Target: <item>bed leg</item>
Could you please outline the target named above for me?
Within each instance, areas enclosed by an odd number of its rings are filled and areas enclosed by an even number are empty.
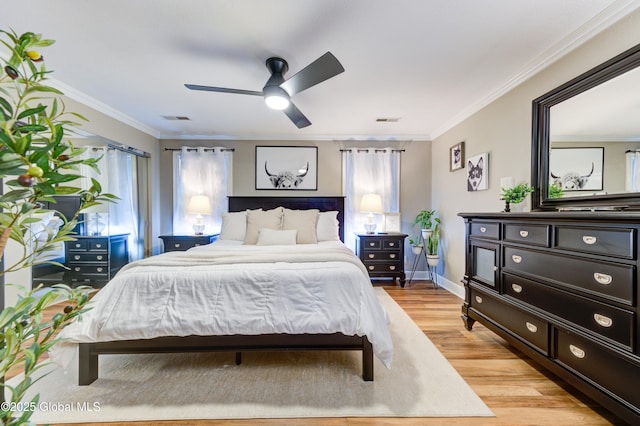
[[[374,369],[373,350],[371,344],[366,337],[363,337],[362,363],[363,375],[363,381],[374,381]]]
[[[242,361],[242,357],[241,352],[236,352],[235,361],[236,365],[240,365]]]
[[[82,386],[92,384],[98,377],[98,355],[95,351],[94,344],[88,343],[79,343],[79,385]]]

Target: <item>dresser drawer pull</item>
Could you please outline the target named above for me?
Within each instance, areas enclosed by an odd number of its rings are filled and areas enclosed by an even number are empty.
[[[480,227],[480,231],[483,233],[485,233],[487,229],[485,228],[487,227]]]
[[[389,254],[389,258],[392,259],[394,259],[398,256],[395,254]]]
[[[605,274],[597,272],[593,274],[595,280],[599,283],[604,285],[608,285],[611,284],[612,280],[612,276],[610,275]]]
[[[375,254],[370,254],[367,256],[371,259],[375,258]]]
[[[594,316],[595,321],[600,325],[604,327],[611,327],[613,323],[612,319],[606,316],[599,314],[595,313]]]
[[[576,346],[572,345],[569,345],[570,350],[573,355],[578,358],[584,358],[586,354],[585,351]]]
[[[181,244],[179,243],[174,243],[174,247],[176,248],[180,248],[181,246]]]
[[[511,286],[513,290],[517,293],[521,293],[523,289],[524,288],[520,285],[513,283]]]
[[[538,328],[537,326],[527,321],[526,323],[526,327],[530,332],[535,333],[537,332]]]
[[[524,238],[528,237],[529,233],[527,230],[520,230],[519,232],[520,236]]]
[[[592,245],[596,243],[597,239],[596,237],[586,235],[582,237],[582,239],[585,244]]]
[[[102,255],[98,255],[97,257],[96,255],[96,259],[100,261],[101,260],[103,260],[103,256]]]
[[[373,247],[377,244],[374,242],[369,242],[369,246],[372,247]]]
[[[390,242],[387,244],[391,247],[395,247],[395,242]]]
[[[80,272],[81,271],[81,267],[76,267],[73,269],[77,272]]]
[[[100,267],[96,269],[98,273],[99,272],[103,272],[104,269],[101,267]]]
[[[493,268],[493,271],[497,271],[498,269],[497,265],[496,267],[495,265]]]
[[[518,255],[512,255],[512,258],[513,262],[518,264],[522,262],[522,257]]]
[[[482,297],[477,295],[475,297],[476,302],[481,304],[483,301]]]
[[[369,266],[368,267],[369,270],[374,270],[375,268],[375,266],[371,265]]]
[[[75,246],[75,248],[81,248],[81,244],[80,243],[76,243]]]
[[[81,256],[77,255],[74,255],[74,260],[80,260]]]
[[[100,243],[96,244],[96,248],[102,248],[102,244],[98,244]]]
[[[393,271],[396,269],[396,266],[389,266],[389,268],[392,272]]]

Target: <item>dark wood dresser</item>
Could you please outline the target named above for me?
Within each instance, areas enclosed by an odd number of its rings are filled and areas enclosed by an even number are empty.
[[[202,245],[210,244],[218,239],[219,234],[212,234],[208,235],[164,235],[159,237],[163,242],[164,252],[177,251],[185,251],[191,248]]]
[[[95,287],[102,287],[129,261],[128,240],[129,234],[120,234],[116,235],[94,236],[74,236],[75,241],[65,241],[65,251],[66,265],[69,269],[64,274],[64,281],[69,282],[73,285],[91,285]]]
[[[465,301],[462,307],[462,317],[469,331],[477,320],[501,336],[536,361],[629,423],[640,424],[640,362],[638,305],[640,301],[638,286],[640,216],[613,212],[535,212],[531,213],[461,213],[466,227]]]
[[[357,233],[356,253],[364,264],[372,278],[387,277],[399,279],[401,287],[404,287],[406,280],[406,275],[404,269],[404,241],[407,235],[399,233],[375,234]]]

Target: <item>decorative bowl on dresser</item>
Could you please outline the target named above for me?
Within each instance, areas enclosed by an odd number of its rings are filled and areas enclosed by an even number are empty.
[[[210,244],[218,239],[219,234],[211,234],[209,235],[163,235],[158,237],[162,239],[164,248],[164,252],[175,251],[185,251],[191,248],[202,245]]]
[[[465,301],[462,307],[462,317],[468,330],[478,321],[507,340],[511,344],[627,422],[640,425],[640,393],[637,388],[640,383],[640,330],[638,281],[640,233],[640,214],[616,212],[534,212],[530,213],[459,213],[465,220],[466,234]]]
[[[398,278],[400,282],[401,287],[405,287],[406,277],[404,269],[404,241],[408,234],[397,233],[373,234],[357,233],[356,250],[356,254],[361,259],[372,278],[389,277],[394,279]]]

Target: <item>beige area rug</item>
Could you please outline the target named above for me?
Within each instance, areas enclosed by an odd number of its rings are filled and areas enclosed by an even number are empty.
[[[233,353],[121,355],[100,356],[100,378],[90,386],[77,386],[77,371],[55,369],[34,386],[46,411],[36,411],[31,419],[39,423],[98,421],[261,418],[320,417],[447,417],[490,416],[494,415],[411,319],[384,290],[377,288],[378,297],[390,316],[395,352],[392,368],[388,369],[375,359],[375,382],[364,382],[361,377],[361,355],[357,352],[301,352],[243,353],[243,364],[235,366]]]

